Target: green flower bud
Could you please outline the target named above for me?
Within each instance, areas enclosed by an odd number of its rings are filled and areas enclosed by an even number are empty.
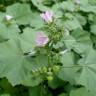
[[[54,80],[53,79],[53,76],[49,76],[51,75],[47,76],[47,80],[50,81]]]
[[[47,68],[45,67],[43,67],[42,70],[44,73],[47,73]]]
[[[32,72],[33,76],[38,76],[40,74],[37,70],[33,70]]]
[[[53,70],[54,72],[58,72],[60,69],[60,67],[56,65],[54,67],[53,65]]]
[[[46,75],[52,75],[54,74],[50,71],[46,73],[48,74]]]

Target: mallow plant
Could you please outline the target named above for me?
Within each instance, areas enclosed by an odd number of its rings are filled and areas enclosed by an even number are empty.
[[[10,1],[5,0],[1,0],[0,3],[0,96],[95,96],[96,92],[96,36],[96,0],[8,0]]]

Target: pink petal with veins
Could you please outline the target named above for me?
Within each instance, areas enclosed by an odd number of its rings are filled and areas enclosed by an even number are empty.
[[[36,42],[37,46],[44,46],[48,43],[49,39],[47,35],[46,35],[42,32],[38,32]]]
[[[44,21],[47,21],[45,22],[49,23],[53,21],[53,12],[51,11],[47,11],[44,13],[40,14],[40,15]]]

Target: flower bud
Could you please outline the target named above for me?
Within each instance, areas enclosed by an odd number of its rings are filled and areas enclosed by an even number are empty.
[[[58,72],[60,68],[59,66],[55,65],[54,67],[53,65],[53,70],[54,72]]]
[[[53,76],[49,76],[51,75],[47,76],[47,80],[50,81],[54,80],[53,79]]]
[[[44,73],[47,73],[47,68],[45,67],[43,67],[42,70]]]

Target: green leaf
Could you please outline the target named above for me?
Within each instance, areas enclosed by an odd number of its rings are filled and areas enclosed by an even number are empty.
[[[60,5],[61,4],[57,3],[52,6],[52,10],[54,14],[54,17],[59,18],[63,16],[63,13],[60,9]]]
[[[65,47],[66,45],[67,49],[71,50],[72,49],[75,44],[76,46],[76,42],[75,38],[70,35],[66,35],[65,33],[64,39]]]
[[[24,4],[16,3],[12,5],[7,7],[7,12],[5,13],[11,16],[16,20],[17,24],[29,24],[32,17],[32,13],[30,8],[28,4]]]
[[[0,77],[6,77],[10,83],[14,86],[19,84],[23,84],[22,83],[28,74],[28,71],[32,70],[31,69],[31,64],[32,64],[28,58],[29,57],[24,56],[21,49],[20,44],[17,40],[16,42],[13,40],[9,40],[9,41],[2,43],[0,43]]]
[[[75,9],[74,3],[73,3],[70,1],[63,1],[60,6],[63,10],[67,10],[73,12]],[[70,6],[69,7],[69,5],[70,5]]]
[[[0,41],[11,39],[15,39],[19,37],[19,33],[20,31],[17,25],[12,25],[8,27],[3,24],[0,23]]]
[[[42,87],[40,86],[35,86],[37,87],[30,88],[29,91],[29,96],[43,96],[41,95],[42,93],[41,94]]]
[[[11,96],[8,94],[3,94],[1,95],[0,96]]]
[[[43,27],[44,23],[44,22],[40,16],[40,14],[36,13],[35,12],[32,16],[31,23],[30,24],[33,28],[37,29]]]
[[[34,5],[41,11],[51,10],[50,9],[50,8],[44,5],[43,4],[41,0],[31,0],[33,4]]]
[[[22,50],[25,52],[23,53],[32,52],[33,52],[35,47],[36,47],[36,39],[37,31],[31,28],[28,28],[24,29],[23,35],[22,33],[20,37],[20,38]]]
[[[5,13],[1,12],[3,13],[0,12],[0,22],[2,22],[5,16]]]
[[[76,18],[77,18],[81,25],[85,25],[87,22],[86,18],[80,14],[76,14]]]
[[[67,28],[69,30],[74,30],[78,28],[82,28],[82,26],[81,26],[79,21],[75,18],[71,20],[66,20],[64,25],[66,29]]]
[[[2,91],[6,90],[6,93],[11,93],[13,89],[13,88],[6,78],[1,79],[0,77],[0,86],[1,90],[0,88],[0,93],[1,95]]]
[[[96,35],[96,25],[91,25],[91,32]]]
[[[41,72],[39,71],[42,71],[42,68],[47,67],[48,67],[48,60],[46,55],[39,54],[41,55],[37,55],[36,57],[31,59],[31,65],[32,63],[31,68],[32,73],[33,71],[33,75],[31,74],[29,74],[25,77],[27,78],[23,81],[23,85],[29,86],[33,86],[31,87],[39,85],[43,80],[43,75],[39,73]],[[34,76],[35,75],[37,76]]]
[[[50,80],[48,83],[49,87],[53,88],[51,89],[57,89],[55,88],[61,87],[64,82],[57,77],[55,75],[53,79],[50,83]]]
[[[24,79],[22,84],[24,84],[22,85],[33,87],[38,85],[43,81],[42,76],[41,77],[39,73],[36,73],[39,75],[35,77],[36,76],[32,76],[32,74],[28,74],[25,79],[25,81]],[[38,70],[38,69],[37,68],[37,70]],[[34,72],[34,74],[35,74],[35,73]]]
[[[75,38],[76,42],[73,46],[73,50],[78,53],[83,55],[86,54],[86,53],[90,48],[91,45],[92,47],[92,43],[90,39],[90,34],[87,32],[81,29],[77,29],[72,32],[72,36]]]
[[[77,53],[83,55],[91,48],[89,47],[93,45],[92,44],[90,37],[90,34],[87,32],[83,30],[78,28],[78,29],[75,30],[70,33],[72,34],[66,35],[66,31],[64,37],[64,42],[66,46],[69,50],[72,49]],[[86,51],[86,49],[87,49],[87,50]]]
[[[29,96],[52,96],[48,90],[47,89],[47,88],[41,85],[39,86],[33,87],[29,89]]]
[[[87,12],[90,12],[95,13],[96,15],[96,6],[88,5],[84,6],[81,6],[80,9],[81,11],[89,13]]]
[[[80,5],[84,6],[87,5],[88,5],[89,0],[80,0]]]
[[[95,96],[93,95],[92,95],[89,91],[84,88],[78,88],[80,89],[73,90],[70,92],[70,96]]]
[[[68,81],[73,84],[75,83],[76,69],[77,71],[76,67],[71,67],[74,66],[75,63],[74,58],[74,54],[71,52],[67,52],[64,54],[63,55],[61,60],[63,64],[62,68],[61,68],[59,73],[58,76],[60,79]]]
[[[92,91],[94,94],[96,92],[96,88],[93,86],[96,86],[96,82],[95,84],[96,80],[96,57],[95,59],[96,55],[96,51],[94,49],[90,48],[91,49],[87,52],[86,56],[81,59],[80,58],[79,65],[83,67],[81,67],[82,70],[80,76],[79,76],[77,81],[78,83],[79,84],[80,84],[86,87],[86,89]]]
[[[58,96],[68,96],[64,93],[63,93]]]
[[[31,61],[32,66],[31,64],[31,70],[33,73],[32,75],[32,73],[27,75],[25,80],[23,81],[23,85],[28,86],[33,86],[31,87],[39,85],[43,80],[44,77],[41,73],[40,75],[40,71],[42,71],[42,68],[47,67],[48,67],[48,59],[46,55],[40,54],[38,56],[37,54],[35,58],[31,58],[30,63]],[[37,76],[34,76],[35,75]]]
[[[92,1],[89,0],[89,4],[94,5],[96,5],[96,0],[90,0]]]

